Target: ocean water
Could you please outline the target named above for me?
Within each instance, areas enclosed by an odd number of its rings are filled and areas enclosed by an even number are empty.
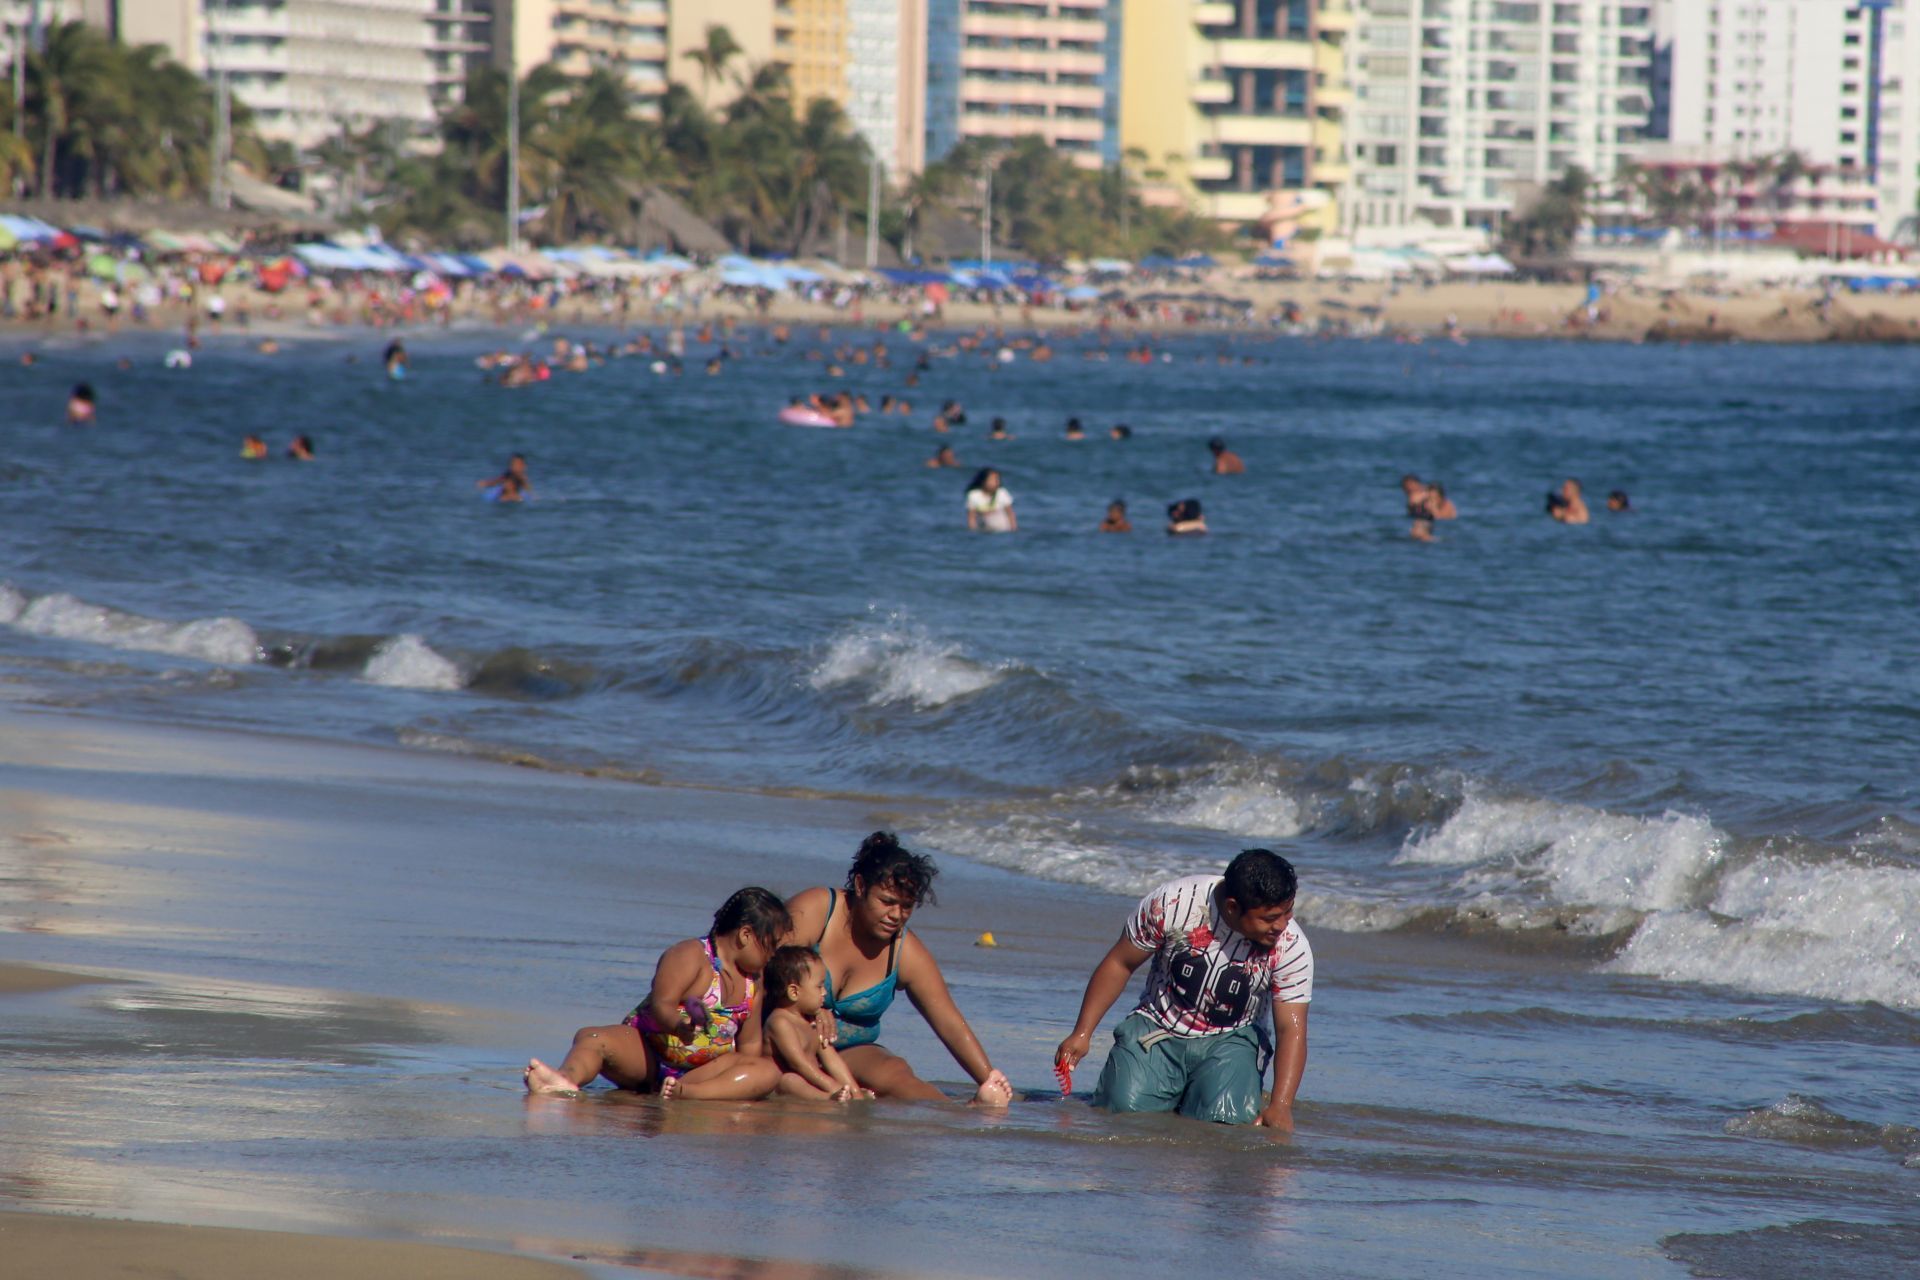
[[[0,365],[0,680],[10,701],[170,723],[283,732],[521,763],[559,773],[851,800],[899,811],[911,842],[1019,884],[1116,900],[1265,843],[1300,865],[1303,923],[1349,964],[1326,961],[1296,1176],[1378,1210],[1374,1246],[1315,1222],[1290,1239],[1328,1273],[1388,1274],[1462,1202],[1498,1209],[1483,1246],[1496,1273],[1525,1274],[1547,1230],[1562,1274],[1806,1275],[1806,1258],[1865,1258],[1911,1274],[1920,1113],[1909,1064],[1920,1037],[1920,642],[1920,395],[1904,350],[1185,338],[1142,366],[1073,338],[1050,365],[928,346],[917,388],[905,385],[922,347],[888,334],[891,365],[827,378],[811,331],[784,346],[743,327],[721,376],[661,374],[636,357],[521,391],[488,386],[472,361],[498,334],[419,338],[406,382],[384,379],[373,339],[310,341],[273,357],[218,339],[189,370],[165,370],[157,341],[55,345],[34,368]],[[910,397],[915,412],[838,432],[787,428],[774,419],[789,396],[837,385]],[[1443,481],[1462,511],[1431,546],[1409,540],[1397,480],[1406,470]],[[1019,534],[968,536],[961,501],[973,468],[992,464],[1015,497]],[[1060,1142],[1186,1142],[1158,1129],[1021,1127],[1001,1135],[1043,1170]],[[519,507],[481,502],[473,485],[518,449],[529,456],[535,497]],[[244,431],[315,437],[319,462],[241,462]],[[1584,529],[1545,519],[1544,492],[1575,475],[1596,512]],[[1206,504],[1209,538],[1165,538],[1159,512],[1186,496]],[[60,425],[66,388],[86,379],[100,395],[97,427]],[[1204,442],[1220,434],[1248,461],[1246,476],[1211,477]],[[1093,532],[1111,498],[1130,503],[1136,533]],[[927,424],[942,400],[962,400],[967,422],[936,438]],[[964,466],[922,465],[943,438]],[[1602,510],[1609,489],[1632,493],[1630,515]],[[989,1249],[981,1271],[1024,1270]],[[1236,1144],[1226,1167],[1267,1166]],[[1480,1274],[1458,1259],[1422,1275]],[[1001,415],[1017,438],[984,438]]]

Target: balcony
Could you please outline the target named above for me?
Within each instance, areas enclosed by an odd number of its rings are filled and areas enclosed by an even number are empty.
[[[1213,41],[1214,58],[1219,65],[1234,68],[1260,69],[1311,70],[1314,65],[1314,48],[1306,41],[1229,38]]]
[[[1343,110],[1349,107],[1354,99],[1353,89],[1345,85],[1331,85],[1314,89],[1313,100],[1317,109]]]
[[[1233,174],[1233,163],[1225,156],[1214,156],[1202,155],[1191,158],[1186,165],[1187,175],[1194,181],[1223,181],[1231,178]]]
[[[1203,78],[1192,85],[1190,98],[1193,103],[1201,105],[1212,105],[1231,104],[1235,99],[1234,87],[1231,81],[1215,78]]]
[[[1312,123],[1304,118],[1279,116],[1224,115],[1213,118],[1213,139],[1220,144],[1273,145],[1308,147],[1313,143]]]
[[[1310,176],[1314,186],[1342,186],[1352,181],[1352,169],[1346,161],[1315,162],[1311,167]]]
[[[1236,6],[1231,3],[1201,3],[1194,6],[1192,21],[1197,25],[1204,27],[1223,27],[1235,24],[1237,20]]]
[[[1324,34],[1348,34],[1355,28],[1356,16],[1347,0],[1323,0],[1315,19],[1316,30]]]
[[[1268,201],[1265,192],[1214,192],[1201,194],[1198,201],[1201,213],[1216,220],[1241,223],[1257,221],[1267,213]]]

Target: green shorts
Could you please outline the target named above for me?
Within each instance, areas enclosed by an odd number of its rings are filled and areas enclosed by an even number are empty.
[[[1176,1112],[1189,1118],[1228,1124],[1251,1124],[1263,1107],[1266,1052],[1256,1029],[1251,1025],[1203,1037],[1171,1036],[1144,1014],[1133,1013],[1115,1027],[1114,1041],[1092,1098],[1092,1105],[1118,1112]]]

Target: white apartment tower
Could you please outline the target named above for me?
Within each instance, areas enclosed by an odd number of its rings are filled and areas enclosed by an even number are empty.
[[[1651,0],[1357,0],[1362,12],[1351,72],[1357,93],[1350,136],[1356,179],[1345,220],[1352,226],[1497,226],[1521,195],[1579,165],[1597,178],[1608,179],[1641,142],[1651,108]]]
[[[1808,166],[1837,169],[1877,188],[1877,230],[1888,236],[1913,217],[1920,194],[1920,0],[1676,0],[1660,7],[1657,38],[1669,57],[1668,141],[1674,151],[1731,164],[1795,151]]]
[[[125,44],[161,43],[175,60],[210,79],[224,74],[234,96],[248,105],[261,136],[309,147],[348,128],[359,129],[381,121],[424,132],[436,119],[436,102],[457,91],[469,60],[482,58],[485,45],[477,30],[487,21],[481,6],[443,0],[118,0],[114,31]]]

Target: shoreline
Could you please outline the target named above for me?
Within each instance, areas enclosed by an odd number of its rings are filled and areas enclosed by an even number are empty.
[[[1639,343],[1896,344],[1920,342],[1920,293],[1824,297],[1819,291],[1780,289],[1723,294],[1628,287],[1606,294],[1589,320],[1583,286],[1526,282],[1403,284],[1215,279],[1129,287],[1130,297],[1160,293],[1246,300],[1254,305],[1243,320],[1180,303],[1144,304],[1135,318],[1117,312],[955,301],[930,318],[913,305],[890,298],[843,308],[780,294],[765,311],[737,298],[708,298],[687,309],[654,305],[636,308],[624,319],[587,296],[552,309],[500,308],[481,298],[456,298],[449,326],[432,321],[382,324],[334,318],[316,325],[295,305],[283,308],[263,294],[229,310],[229,324],[199,326],[201,340],[371,340],[538,328],[543,335],[575,328],[624,332],[713,322],[760,328],[780,324],[894,332],[902,322],[944,335],[1000,331],[1010,334],[1101,333],[1117,341],[1194,336],[1329,336],[1421,341],[1452,338]],[[0,340],[82,341],[104,345],[128,336],[184,336],[190,308],[172,301],[142,324],[126,318],[109,331],[93,311],[84,331],[67,319],[0,319]],[[1299,322],[1282,326],[1273,319],[1291,305]]]

